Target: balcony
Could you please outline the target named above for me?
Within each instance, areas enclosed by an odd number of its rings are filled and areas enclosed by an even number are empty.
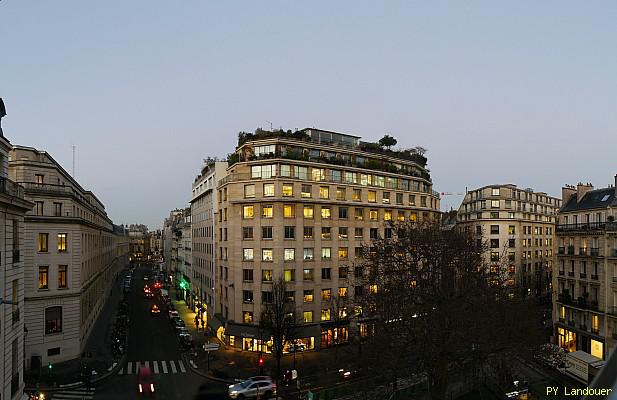
[[[558,250],[558,254],[562,254],[561,255],[565,254],[565,247],[559,247]]]
[[[599,278],[597,274],[592,274],[591,277],[592,280],[598,280]]]
[[[584,324],[580,324],[579,326],[579,330],[580,329],[584,331],[587,331],[587,326]]]
[[[587,274],[585,273],[580,273],[580,278],[585,279],[587,278]]]
[[[591,256],[600,256],[600,253],[599,248],[591,248]]]
[[[570,321],[568,321],[567,324],[572,327],[576,327],[576,322],[572,320]]]
[[[565,271],[561,270],[559,270],[559,274],[560,276],[564,276],[565,275]]]
[[[24,188],[20,185],[14,182],[9,179],[2,177],[0,177],[0,192],[16,197],[24,199]]]
[[[589,223],[565,224],[561,224],[556,226],[556,232],[583,232],[606,231],[617,231],[617,222],[591,222]]]
[[[13,249],[12,252],[13,259],[13,263],[17,263],[20,262],[20,250],[18,249]]]
[[[568,246],[567,250],[567,254],[570,255],[574,255],[574,246]]]
[[[569,271],[568,274],[569,277],[574,277],[575,275],[574,271]]]
[[[612,316],[617,317],[617,306],[610,306],[609,308],[608,306],[607,314],[611,315]]]
[[[579,249],[579,253],[577,254],[585,256],[588,255],[588,249],[586,247],[582,247],[580,248]]]
[[[591,328],[591,333],[593,334],[597,334],[595,335],[599,334],[599,329],[597,328]]]

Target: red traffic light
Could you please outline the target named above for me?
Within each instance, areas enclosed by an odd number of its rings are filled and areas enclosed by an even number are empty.
[[[263,357],[261,357],[258,359],[258,363],[259,367],[263,367],[264,365],[264,361]]]

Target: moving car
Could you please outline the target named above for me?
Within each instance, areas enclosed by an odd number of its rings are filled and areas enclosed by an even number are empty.
[[[140,366],[138,373],[138,394],[143,395],[148,394],[153,395],[155,391],[155,384],[153,375],[149,367],[144,366]]]
[[[260,398],[269,398],[275,394],[276,394],[276,386],[273,382],[271,377],[267,376],[257,376],[248,379],[248,380],[229,386],[228,391],[230,398],[234,399],[251,398],[255,398],[259,395]]]
[[[151,309],[151,314],[157,316],[160,314],[160,308],[155,304],[154,304]]]

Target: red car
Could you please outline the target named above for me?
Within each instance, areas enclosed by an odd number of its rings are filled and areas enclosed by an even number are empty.
[[[153,375],[149,367],[144,366],[140,366],[138,373],[138,390],[140,395],[144,394],[148,394],[153,395],[155,391],[155,384]]]

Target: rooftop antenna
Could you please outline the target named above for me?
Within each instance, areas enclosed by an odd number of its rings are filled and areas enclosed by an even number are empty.
[[[75,178],[75,145],[72,145],[72,176],[74,180]]]
[[[271,121],[266,120],[265,122],[269,123],[270,125],[270,131],[273,131],[273,125]]]

